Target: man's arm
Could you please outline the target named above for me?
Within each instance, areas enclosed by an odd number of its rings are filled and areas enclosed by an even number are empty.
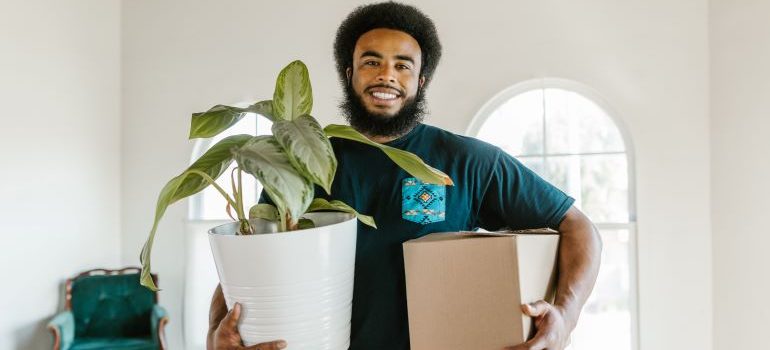
[[[558,268],[559,272],[557,290],[554,305],[565,311],[572,330],[576,326],[579,315],[595,284],[600,267],[602,244],[600,236],[592,222],[578,209],[573,206],[569,209],[559,227],[560,237],[560,244]]]
[[[569,343],[570,334],[577,324],[578,318],[581,310],[592,290],[598,274],[600,264],[602,244],[598,232],[587,216],[573,206],[568,210],[559,226],[560,240],[558,263],[558,280],[555,300],[553,305],[543,301],[522,305],[524,313],[535,318],[535,325],[537,332],[534,338],[522,344],[507,348],[511,350],[534,350],[547,349],[563,350]]]

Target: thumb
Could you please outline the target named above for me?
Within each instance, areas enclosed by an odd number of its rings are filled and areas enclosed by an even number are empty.
[[[550,311],[551,305],[543,300],[539,300],[539,301],[532,303],[522,305],[522,311],[527,315],[531,317],[537,317],[542,316],[546,314]]]
[[[241,310],[241,305],[236,302],[233,307],[226,315],[222,320],[219,327],[224,327],[230,329],[236,328],[238,319],[239,321]]]

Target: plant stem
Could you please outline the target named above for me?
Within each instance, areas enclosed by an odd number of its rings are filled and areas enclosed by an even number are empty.
[[[240,168],[235,168],[238,170],[237,175],[237,191],[238,193],[237,200],[239,204],[239,208],[240,212],[244,219],[247,219],[244,212],[245,208],[244,207],[242,187],[242,172]]]
[[[238,210],[238,192],[235,185],[233,178],[233,174],[234,168],[232,172],[231,170],[231,188],[233,195],[235,203],[235,206],[232,206],[228,205],[228,216],[235,221],[240,221],[241,218],[240,213]],[[231,208],[235,210],[237,219],[232,216],[230,212]]]
[[[288,214],[283,212],[281,208],[279,207],[278,206],[279,215],[278,224],[279,228],[279,232],[284,232],[288,231],[288,223],[287,225],[288,219],[287,221]]]
[[[234,199],[236,204],[234,208],[237,216],[239,220],[245,219],[243,212],[241,188],[236,185],[235,176],[234,177],[235,171],[239,168],[234,168],[231,172],[231,186],[233,193]]]
[[[253,234],[254,230],[245,214],[244,202],[243,200],[242,171],[238,166],[237,169],[237,186],[237,194],[236,200],[239,206],[239,212],[241,223],[241,227],[240,229],[242,234]]]
[[[211,185],[215,187],[217,190],[225,199],[231,206],[236,207],[236,204],[234,200],[216,183],[214,179],[204,172],[199,170],[191,169],[187,171],[192,174],[195,174],[200,176]]]

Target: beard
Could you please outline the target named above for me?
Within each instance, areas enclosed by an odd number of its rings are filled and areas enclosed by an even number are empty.
[[[354,91],[351,84],[346,84],[344,91],[346,96],[343,101],[339,106],[349,124],[355,129],[364,134],[371,136],[401,136],[409,131],[423,120],[426,110],[426,105],[422,88],[418,88],[416,95],[414,97],[406,99],[400,110],[393,116],[371,112],[367,110],[363,103],[363,97]]]

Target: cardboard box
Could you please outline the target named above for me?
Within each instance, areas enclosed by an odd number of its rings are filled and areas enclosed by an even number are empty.
[[[530,338],[531,318],[523,315],[520,304],[541,300],[552,301],[556,282],[556,266],[559,236],[555,231],[547,229],[510,232],[471,232],[435,233],[403,243],[407,294],[408,313],[411,349],[416,350],[498,350],[506,346],[517,345]]]

